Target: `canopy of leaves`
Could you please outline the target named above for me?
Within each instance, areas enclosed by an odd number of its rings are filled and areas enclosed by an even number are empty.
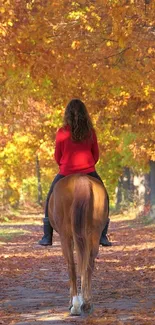
[[[96,126],[100,141],[102,161],[117,161],[119,165],[126,164],[132,167],[135,161],[147,163],[149,159],[155,159],[154,149],[155,145],[155,78],[154,74],[155,68],[154,56],[155,52],[155,2],[151,1],[147,6],[143,0],[99,0],[61,1],[39,0],[2,0],[0,11],[1,22],[0,27],[1,40],[0,45],[1,66],[0,71],[1,97],[0,101],[1,121],[0,131],[1,137],[2,157],[8,169],[10,164],[14,166],[18,166],[17,160],[24,161],[17,157],[13,160],[7,163],[8,151],[17,149],[25,145],[23,158],[28,154],[31,162],[38,152],[43,166],[50,165],[53,151],[53,142],[56,128],[60,125],[65,106],[72,97],[80,97],[86,104]],[[20,144],[17,140],[26,136],[27,140]],[[120,169],[114,166],[113,171],[117,169],[115,177]]]

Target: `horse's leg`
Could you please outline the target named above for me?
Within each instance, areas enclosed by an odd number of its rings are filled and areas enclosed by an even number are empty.
[[[82,308],[84,311],[85,312],[91,312],[92,310],[92,275],[93,270],[94,266],[94,256],[91,254],[89,261],[89,266],[87,270],[87,271],[83,272],[85,273],[81,275],[81,289],[82,299],[83,301]]]
[[[63,240],[61,237],[61,242],[63,254],[66,260],[68,267],[68,271],[70,282],[70,305],[71,315],[80,315],[81,313],[81,303],[80,298],[77,293],[76,273],[73,251],[74,250],[73,245],[73,241],[70,239],[64,238]]]
[[[99,244],[98,235],[95,234],[94,238],[93,243],[90,254],[88,270],[81,276],[81,291],[83,302],[82,308],[84,311],[85,312],[89,312],[89,313],[93,310],[92,299],[92,274],[94,269],[95,259],[98,253],[99,248]]]

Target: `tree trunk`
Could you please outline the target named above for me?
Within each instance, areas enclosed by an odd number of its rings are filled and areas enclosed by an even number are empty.
[[[145,179],[144,178],[145,186],[145,197],[144,195],[145,202],[145,206],[151,205],[150,204],[150,173],[147,173],[144,175]]]
[[[142,174],[135,175],[134,178],[134,185],[135,189],[134,192],[134,196],[135,206],[139,209],[139,213],[143,215],[148,215],[150,212],[150,174],[144,173],[146,174],[140,173]]]
[[[150,198],[151,210],[150,214],[152,218],[155,218],[155,161],[150,160],[150,189],[151,187]]]
[[[123,186],[124,200],[125,202],[129,201],[130,184],[130,171],[128,167],[124,167],[123,176]]]
[[[121,206],[122,198],[122,176],[120,176],[118,182],[118,186],[117,186],[115,191],[116,197],[116,201],[115,206],[117,211],[119,211]]]
[[[134,180],[134,176],[132,170],[127,167],[124,167],[123,170],[123,174],[119,177],[118,184],[118,185],[115,191],[116,195],[116,209],[119,210],[122,205],[122,208],[126,208],[129,206],[130,202],[133,202],[134,194],[134,186],[133,182]]]
[[[36,156],[36,170],[38,185],[38,204],[41,205],[42,205],[42,200],[43,202],[42,197],[42,191],[41,180],[40,165],[38,156]]]
[[[123,176],[123,190],[124,202],[126,202],[126,204],[131,203],[129,202],[133,202],[134,193],[134,189],[133,178],[134,177],[133,173],[131,169],[127,167],[124,167]]]

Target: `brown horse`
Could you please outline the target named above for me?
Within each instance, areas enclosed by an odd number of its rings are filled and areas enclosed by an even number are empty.
[[[80,315],[82,311],[90,312],[92,308],[92,294],[91,290],[92,274],[95,259],[98,253],[100,237],[108,219],[108,212],[109,208],[108,203],[108,198],[106,190],[103,184],[99,181],[91,176],[79,174],[75,174],[66,177],[58,181],[50,198],[49,205],[49,220],[54,229],[59,233],[61,242],[62,251],[68,266],[68,270],[70,281],[70,303],[71,315]],[[74,259],[74,246],[76,253],[77,267],[81,277],[81,294],[78,296],[76,280],[76,269]]]

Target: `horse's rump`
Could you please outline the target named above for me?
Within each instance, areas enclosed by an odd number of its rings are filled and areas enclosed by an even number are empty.
[[[93,177],[87,175],[79,174],[75,174],[67,176],[60,180],[58,182],[55,186],[52,194],[49,201],[49,209],[48,209],[50,221],[53,227],[59,233],[70,232],[75,233],[77,243],[82,239],[83,241],[79,245],[81,244],[81,250],[86,244],[84,242],[84,237],[88,238],[90,236],[91,237],[93,231],[98,231],[99,227],[101,229],[101,233],[106,224],[108,217],[108,198],[106,190],[103,184],[97,179]]]

